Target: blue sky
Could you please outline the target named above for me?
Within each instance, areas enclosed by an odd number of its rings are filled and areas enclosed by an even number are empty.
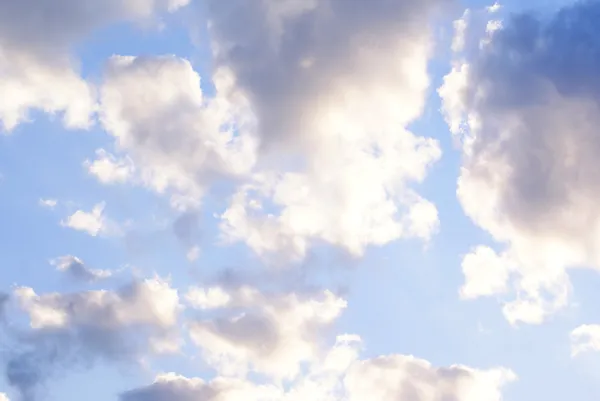
[[[1,348],[0,400],[241,401],[445,401],[595,400],[600,394],[600,314],[597,310],[600,258],[597,252],[599,220],[596,153],[600,151],[596,123],[600,92],[595,76],[598,64],[597,1],[506,1],[495,5],[483,1],[347,0],[254,0],[58,1],[52,7],[33,0],[17,5],[11,0],[0,0],[0,286]]]

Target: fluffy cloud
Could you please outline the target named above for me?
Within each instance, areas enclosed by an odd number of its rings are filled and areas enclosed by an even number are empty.
[[[300,372],[300,363],[316,361],[319,351],[319,334],[322,329],[337,318],[346,306],[346,302],[327,291],[319,296],[306,297],[295,294],[276,295],[264,293],[252,287],[244,286],[234,289],[214,287],[206,289],[194,288],[185,297],[191,305],[202,310],[213,310],[216,314],[207,319],[194,321],[189,324],[190,335],[193,342],[202,349],[207,361],[225,375],[243,375],[249,369],[271,376],[282,378],[293,378]]]
[[[481,34],[471,33],[476,39],[457,60],[440,91],[450,128],[463,142],[464,155],[457,195],[470,218],[508,248],[495,261],[488,259],[482,269],[491,269],[495,283],[479,279],[486,273],[467,275],[466,287],[472,295],[491,295],[505,290],[504,282],[510,274],[509,287],[519,295],[504,306],[504,313],[511,322],[539,323],[568,304],[570,285],[566,269],[576,267],[599,268],[600,209],[597,204],[600,187],[598,183],[597,154],[600,144],[597,139],[600,93],[596,71],[599,67],[600,32],[594,16],[600,11],[599,2],[582,2],[565,8],[548,18],[526,14],[514,16],[504,23],[480,24],[486,27]]]
[[[96,29],[116,22],[137,20],[150,18],[155,12],[172,11],[187,4],[189,0],[142,0],[133,2],[84,0],[58,0],[47,6],[42,6],[35,0],[18,1],[0,0],[0,90],[3,94],[0,104],[0,120],[5,130],[10,131],[20,122],[28,120],[29,109],[37,109],[50,113],[64,113],[64,122],[68,128],[86,128],[90,123],[90,117],[95,109],[95,98],[94,89],[80,77],[69,53],[72,47]]]
[[[96,177],[100,182],[105,184],[120,183],[126,182],[132,178],[135,170],[133,163],[130,158],[126,157],[122,159],[117,159],[115,156],[107,153],[104,149],[100,149],[96,151],[97,158],[93,161],[87,160],[84,162],[84,166],[90,174]]]
[[[101,120],[108,132],[114,136],[118,148],[130,154],[140,171],[141,181],[161,194],[170,189],[178,196],[173,199],[175,204],[183,202],[182,207],[197,206],[206,186],[216,177],[233,177],[247,173],[254,163],[254,139],[246,134],[241,112],[222,98],[205,98],[200,87],[200,78],[188,61],[170,56],[151,58],[117,57],[110,59],[101,91]],[[221,84],[215,79],[218,89],[225,91]]]
[[[404,355],[392,355],[359,361],[356,347],[358,343],[348,336],[341,336],[336,345],[323,360],[321,365],[313,368],[306,376],[301,378],[285,389],[275,384],[258,385],[237,379],[218,378],[209,382],[195,378],[187,378],[173,374],[159,375],[151,385],[122,394],[121,401],[161,401],[165,400],[198,401],[301,401],[309,399],[317,401],[363,401],[368,399],[391,401],[435,401],[444,400],[467,401],[502,401],[501,387],[517,378],[511,371],[500,368],[483,371],[463,366],[452,366],[448,368],[435,368],[427,361]]]
[[[51,262],[58,270],[66,273],[77,280],[87,282],[92,282],[111,277],[113,273],[107,270],[89,268],[82,260],[72,255],[66,255],[52,260]]]
[[[221,217],[222,238],[227,242],[243,241],[260,255],[275,254],[289,259],[302,260],[311,244],[322,242],[336,245],[355,255],[361,255],[368,245],[383,245],[402,237],[430,238],[438,228],[437,208],[411,189],[411,183],[423,181],[431,165],[442,155],[436,140],[415,136],[406,127],[421,115],[429,83],[427,66],[431,45],[428,23],[438,9],[452,1],[440,0],[391,2],[380,0],[368,2],[330,0],[318,2],[237,0],[233,2],[209,1],[207,7],[215,68],[212,77],[216,95],[205,96],[200,87],[200,78],[187,61],[171,57],[140,58],[114,57],[109,64],[102,88],[101,112],[103,125],[115,138],[118,149],[130,154],[144,183],[159,193],[169,192],[174,206],[183,209],[196,208],[211,181],[224,177],[245,179]]]
[[[572,356],[576,356],[585,352],[600,351],[600,325],[582,325],[573,330],[570,335]]]
[[[91,236],[106,235],[115,235],[120,233],[120,227],[114,222],[106,217],[104,213],[105,203],[103,202],[97,204],[93,207],[92,211],[88,212],[79,209],[65,220],[61,221],[61,225],[75,230],[85,232]]]
[[[0,401],[10,401],[8,397],[5,393],[0,393]]]
[[[148,353],[174,352],[179,349],[180,342],[176,329],[181,308],[177,291],[170,287],[169,283],[156,278],[131,284],[117,291],[104,290],[62,294],[54,293],[38,295],[32,288],[22,287],[16,288],[13,295],[20,308],[29,318],[30,329],[22,332],[9,331],[10,352],[6,356],[6,381],[19,391],[24,401],[33,400],[39,386],[58,371],[82,364],[86,366],[97,359],[120,360],[134,360]]]
[[[238,0],[228,3],[209,1],[210,30],[214,44],[217,69],[233,76],[237,96],[245,98],[255,116],[265,162],[251,184],[241,188],[222,217],[224,238],[231,241],[244,241],[259,254],[278,253],[300,260],[312,242],[321,241],[340,246],[354,255],[361,255],[367,246],[385,244],[402,237],[430,238],[438,227],[436,208],[410,189],[409,183],[423,180],[430,165],[440,157],[441,151],[436,141],[415,136],[405,128],[421,114],[429,81],[426,71],[430,47],[429,18],[448,1],[348,1],[344,0],[264,2]]]

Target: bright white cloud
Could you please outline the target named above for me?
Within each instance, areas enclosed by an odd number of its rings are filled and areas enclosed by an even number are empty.
[[[571,343],[571,350],[572,356],[576,356],[582,353],[589,352],[595,352],[600,351],[600,325],[582,325],[573,330],[570,335]]]
[[[508,289],[508,283],[511,271],[511,262],[506,255],[499,255],[489,247],[479,246],[463,258],[462,265],[462,269],[465,279],[465,283],[460,291],[461,297],[468,299],[505,293]]]
[[[81,259],[71,255],[65,255],[67,256],[62,256],[51,261],[51,262],[58,270],[66,273],[75,279],[86,282],[92,282],[108,278],[112,276],[112,272],[107,270],[89,268]]]
[[[427,361],[408,356],[398,355],[392,355],[365,361],[352,365],[345,379],[345,384],[348,389],[348,401],[361,401],[369,399],[396,401],[414,400],[419,401],[453,400],[462,401],[503,401],[501,390],[502,386],[516,379],[514,373],[505,369],[494,369],[487,371],[480,371],[464,366],[452,366],[448,368],[435,368]]]
[[[244,133],[245,128],[241,117],[235,118],[241,112],[222,98],[205,98],[200,87],[200,78],[188,61],[168,56],[155,58],[113,57],[110,61],[102,88],[101,119],[104,126],[115,138],[119,150],[128,152],[135,163],[143,182],[160,194],[170,189],[176,196],[172,199],[175,204],[183,202],[183,206],[197,206],[207,184],[217,177],[229,177],[241,175],[249,171],[254,162],[254,140]]]
[[[122,159],[117,159],[115,156],[108,153],[103,149],[100,149],[96,151],[97,158],[93,161],[87,160],[84,162],[84,166],[90,174],[96,177],[100,182],[105,184],[120,183],[125,183],[131,179],[135,170],[133,163],[130,158],[126,157]]]
[[[7,395],[8,394],[3,393],[0,393],[0,401],[10,401]]]
[[[18,123],[29,120],[29,110],[36,109],[49,113],[64,113],[64,124],[70,128],[85,128],[90,125],[91,115],[96,111],[94,88],[81,78],[69,54],[70,49],[97,29],[117,22],[147,19],[162,11],[173,11],[187,4],[189,0],[140,0],[135,2],[83,0],[61,0],[53,2],[51,7],[41,7],[36,0],[26,0],[22,1],[2,0],[0,4],[0,91],[3,95],[0,101],[0,121],[5,131],[11,131]]]
[[[205,289],[191,289],[186,298],[191,304],[202,309],[218,308],[221,313],[217,313],[215,318],[195,321],[189,323],[190,336],[195,344],[201,348],[208,363],[216,367],[223,375],[244,375],[249,369],[271,376],[281,378],[294,378],[299,372],[301,362],[312,362],[317,359],[319,348],[315,340],[320,330],[337,318],[346,306],[346,302],[327,291],[317,297],[303,297],[296,294],[274,295],[263,293],[254,288],[245,286],[232,290],[217,287]]]
[[[600,189],[597,178],[597,132],[600,98],[596,75],[597,29],[592,17],[599,9],[597,2],[585,2],[565,8],[547,21],[531,15],[522,18],[516,17],[504,23],[487,24],[487,15],[481,22],[482,32],[471,32],[471,44],[457,60],[440,91],[451,130],[463,141],[464,156],[458,187],[458,197],[467,215],[500,242],[506,244],[507,250],[500,258],[510,260],[511,277],[507,287],[519,295],[504,306],[504,313],[511,322],[539,323],[568,304],[570,285],[567,269],[571,267],[599,268],[600,209],[596,202]],[[507,269],[504,262],[494,262],[488,259],[489,280],[473,281],[474,266],[465,284],[473,296],[504,292]],[[477,46],[482,36],[488,39],[484,47]]]
[[[106,217],[104,211],[106,203],[102,202],[95,205],[91,211],[87,212],[82,210],[78,210],[61,222],[61,225],[79,231],[85,232],[91,236],[106,235],[116,235],[120,233],[120,227],[114,222]]]

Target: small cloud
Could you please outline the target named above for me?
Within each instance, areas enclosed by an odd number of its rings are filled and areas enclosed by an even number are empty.
[[[134,173],[134,168],[133,161],[128,157],[121,159],[116,158],[114,155],[110,154],[103,149],[98,149],[96,152],[97,158],[93,161],[87,160],[84,162],[84,166],[90,174],[95,176],[101,183],[106,184],[124,183],[130,180]]]
[[[188,251],[186,255],[186,259],[187,258],[189,262],[193,262],[197,260],[198,259],[200,255],[200,251],[201,251],[199,246],[192,246]]]
[[[58,203],[59,202],[55,199],[45,199],[41,198],[38,203],[41,206],[45,208],[52,209],[54,209]]]
[[[71,255],[65,255],[67,256],[62,256],[51,261],[51,264],[56,267],[59,271],[67,273],[73,278],[80,281],[88,282],[92,282],[111,277],[113,273],[107,270],[89,268],[81,259]]]
[[[106,235],[121,235],[121,229],[118,224],[107,218],[104,214],[105,202],[100,202],[94,206],[91,212],[86,212],[82,210],[78,210],[65,220],[61,221],[62,226],[71,228],[75,230],[84,232],[94,237],[101,234]]]

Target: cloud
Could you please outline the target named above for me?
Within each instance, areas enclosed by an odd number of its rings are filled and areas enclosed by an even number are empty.
[[[422,114],[429,83],[427,65],[432,45],[428,26],[431,18],[451,0],[361,2],[332,0],[318,2],[272,1],[257,2],[238,0],[229,3],[210,1],[207,7],[215,68],[211,78],[216,94],[207,97],[200,88],[200,78],[187,61],[170,56],[142,57],[114,56],[108,65],[101,91],[101,117],[105,129],[114,136],[118,150],[129,153],[144,183],[159,193],[168,193],[175,208],[186,210],[197,208],[211,183],[224,177],[241,183],[228,208],[220,215],[222,238],[225,242],[244,242],[262,256],[282,256],[286,261],[303,259],[311,245],[323,242],[336,245],[359,257],[370,245],[384,245],[399,238],[416,237],[428,241],[436,232],[439,225],[436,207],[413,190],[410,185],[424,180],[430,167],[442,156],[437,140],[416,136],[406,128]]]
[[[273,401],[280,399],[278,389],[272,386],[259,386],[243,380],[219,378],[208,383],[198,378],[188,378],[171,373],[158,376],[152,385],[124,393],[120,397],[120,401],[168,401],[172,400],[185,401]]]
[[[131,179],[135,170],[133,163],[130,158],[117,159],[115,156],[108,153],[103,149],[98,149],[96,152],[97,158],[93,161],[87,160],[84,162],[84,166],[90,174],[96,177],[102,184],[125,183]]]
[[[235,118],[239,111],[222,98],[205,98],[200,87],[200,78],[188,61],[171,56],[157,57],[135,57],[115,56],[109,62],[101,89],[101,120],[106,130],[114,137],[119,150],[128,152],[139,170],[142,182],[159,193],[172,192],[174,205],[184,209],[197,206],[208,184],[218,177],[235,177],[247,173],[254,163],[254,140],[244,133],[244,126],[241,117]]]
[[[319,333],[339,316],[346,306],[346,302],[328,291],[313,297],[302,296],[294,293],[281,295],[264,293],[252,287],[244,286],[234,289],[215,287],[206,289],[192,288],[185,297],[191,306],[204,310],[213,310],[217,313],[211,318],[193,321],[188,324],[192,341],[202,349],[205,359],[221,373],[227,375],[244,375],[249,369],[271,376],[282,378],[294,378],[299,372],[301,363],[315,361],[319,352],[318,341]]]
[[[356,341],[349,336],[340,336],[336,344],[323,360],[321,365],[312,369],[308,374],[284,388],[274,384],[257,385],[240,379],[217,378],[209,382],[196,378],[188,378],[171,373],[159,375],[151,385],[130,391],[121,395],[121,401],[161,401],[165,400],[198,401],[239,401],[243,400],[270,401],[301,401],[309,399],[317,401],[362,401],[370,399],[392,401],[433,401],[442,400],[465,401],[502,401],[501,388],[517,378],[510,370],[499,368],[482,371],[459,365],[444,368],[435,368],[427,361],[410,356],[398,355],[381,356],[373,359],[361,360],[357,358]]]
[[[189,0],[144,0],[126,3],[116,0],[98,2],[94,0],[59,0],[46,7],[41,7],[36,0],[15,1],[1,0],[0,5],[0,69],[2,73],[0,80],[0,91],[3,95],[0,105],[0,121],[5,131],[11,131],[16,125],[29,119],[29,110],[36,109],[49,113],[64,113],[63,120],[68,128],[87,128],[91,123],[91,116],[95,111],[95,97],[94,88],[80,77],[75,64],[71,59],[70,50],[94,31],[104,26],[119,22],[147,19],[163,11],[173,11],[187,4]]]
[[[86,212],[82,210],[78,210],[65,220],[61,221],[61,225],[79,231],[85,232],[91,236],[106,235],[115,235],[120,233],[120,229],[116,223],[106,217],[104,213],[105,203],[101,202],[94,206],[91,212]]]
[[[112,273],[111,271],[99,269],[94,269],[89,267],[80,259],[71,255],[65,255],[67,256],[62,256],[51,261],[51,262],[57,269],[70,275],[74,279],[85,282],[93,282],[111,277]]]
[[[38,295],[32,288],[18,287],[13,294],[21,310],[29,319],[31,329],[21,332],[10,332],[10,347],[6,359],[6,381],[16,388],[24,401],[34,400],[39,386],[51,377],[76,367],[87,367],[94,362],[103,359],[114,361],[135,361],[148,353],[176,352],[181,344],[176,330],[181,309],[178,294],[166,281],[155,278],[133,283],[116,291],[101,290],[62,294],[54,293]]]
[[[595,352],[600,351],[600,325],[581,325],[572,331],[570,335],[571,343],[571,353],[573,357],[577,356],[582,353],[589,352]]]
[[[3,393],[0,393],[0,401],[10,401],[7,395],[8,394]]]
[[[512,265],[509,289],[518,295],[504,306],[504,313],[510,322],[539,323],[568,304],[571,289],[567,269],[578,267],[598,269],[600,265],[599,243],[600,211],[596,201],[600,192],[597,168],[597,152],[600,145],[597,134],[600,88],[596,73],[599,67],[600,33],[594,16],[600,11],[599,2],[582,2],[564,8],[548,17],[529,14],[515,15],[489,31],[471,31],[472,44],[457,59],[441,90],[447,120],[452,130],[463,145],[463,163],[458,184],[458,197],[467,215],[507,248],[498,257]],[[479,290],[467,282],[472,294],[487,295],[505,291],[505,286],[500,283],[507,275],[497,262],[489,261],[489,267],[499,281],[490,288],[490,282],[482,282]],[[479,16],[486,22],[490,17],[485,13]],[[486,39],[483,45],[479,44],[482,36]]]
[[[410,183],[422,181],[431,165],[440,158],[441,150],[435,140],[416,136],[405,128],[421,114],[429,81],[426,70],[431,46],[428,24],[438,10],[452,1],[348,1],[342,0],[265,2],[238,0],[228,3],[209,1],[210,29],[218,71],[232,76],[236,96],[244,98],[256,119],[264,162],[251,183],[242,186],[221,218],[224,240],[244,242],[260,255],[276,254],[302,260],[311,244],[323,242],[338,246],[359,257],[369,245],[384,245],[399,238],[414,237],[429,240],[439,227],[436,207],[410,189]]]
[[[38,203],[39,203],[39,205],[45,208],[52,209],[54,209],[58,203],[59,202],[55,199],[40,199]]]

